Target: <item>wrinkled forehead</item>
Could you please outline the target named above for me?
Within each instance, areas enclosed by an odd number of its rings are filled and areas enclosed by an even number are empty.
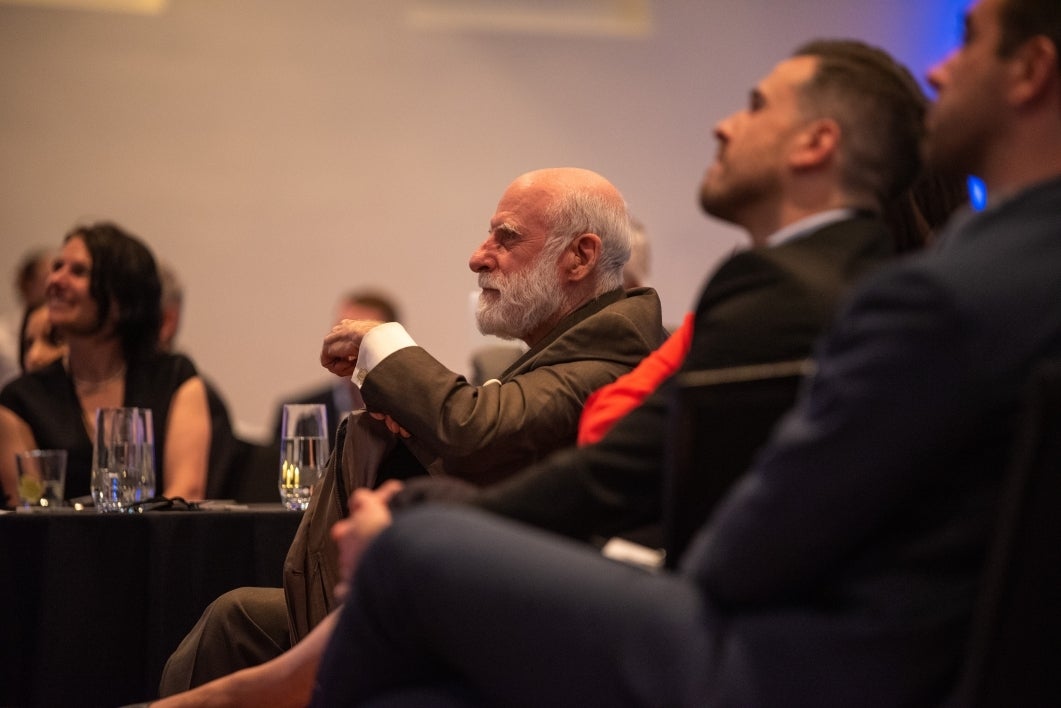
[[[547,211],[555,199],[556,193],[554,185],[545,181],[524,176],[518,179],[507,188],[498,203],[495,213],[490,222],[491,231],[503,227],[529,238],[548,233],[549,229]]]

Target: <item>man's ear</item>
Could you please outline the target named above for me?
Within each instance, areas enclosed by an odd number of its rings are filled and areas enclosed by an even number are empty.
[[[1011,64],[1012,70],[1011,99],[1017,106],[1035,101],[1044,95],[1051,83],[1058,80],[1057,60],[1058,47],[1047,37],[1039,35],[1027,40],[1013,52]]]
[[[824,164],[834,158],[839,148],[841,133],[840,125],[832,118],[820,118],[812,121],[795,136],[793,145],[789,157],[789,164],[795,169],[803,169],[815,167]]]
[[[594,272],[599,259],[602,247],[601,237],[593,233],[585,233],[572,240],[565,253],[564,275],[569,282],[580,282]]]

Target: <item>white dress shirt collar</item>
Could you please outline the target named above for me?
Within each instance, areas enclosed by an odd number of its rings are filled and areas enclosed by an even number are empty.
[[[789,224],[769,236],[765,242],[769,248],[818,230],[829,224],[853,217],[857,211],[850,208],[839,208],[816,213]]]

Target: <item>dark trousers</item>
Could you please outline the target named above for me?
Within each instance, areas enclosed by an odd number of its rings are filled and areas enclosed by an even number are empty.
[[[378,537],[366,553],[319,672],[313,705],[334,706],[355,704],[412,705],[429,696],[441,705],[477,704],[543,706],[697,705],[706,697],[707,667],[711,667],[710,607],[690,579],[672,574],[653,574],[603,558],[588,547],[473,510],[439,506],[416,508],[398,515],[394,525]]]
[[[287,610],[283,588],[243,587],[225,593],[209,605],[199,620],[167,661],[160,681],[159,696],[164,697],[182,692],[241,669],[262,664],[280,655],[291,646]]]

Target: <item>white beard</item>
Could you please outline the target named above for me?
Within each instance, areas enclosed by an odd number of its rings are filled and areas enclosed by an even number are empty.
[[[546,249],[539,256],[531,268],[506,276],[485,273],[479,274],[479,287],[498,290],[496,296],[480,293],[476,317],[478,327],[481,333],[508,339],[523,339],[562,308],[564,298],[557,273],[556,260]]]

